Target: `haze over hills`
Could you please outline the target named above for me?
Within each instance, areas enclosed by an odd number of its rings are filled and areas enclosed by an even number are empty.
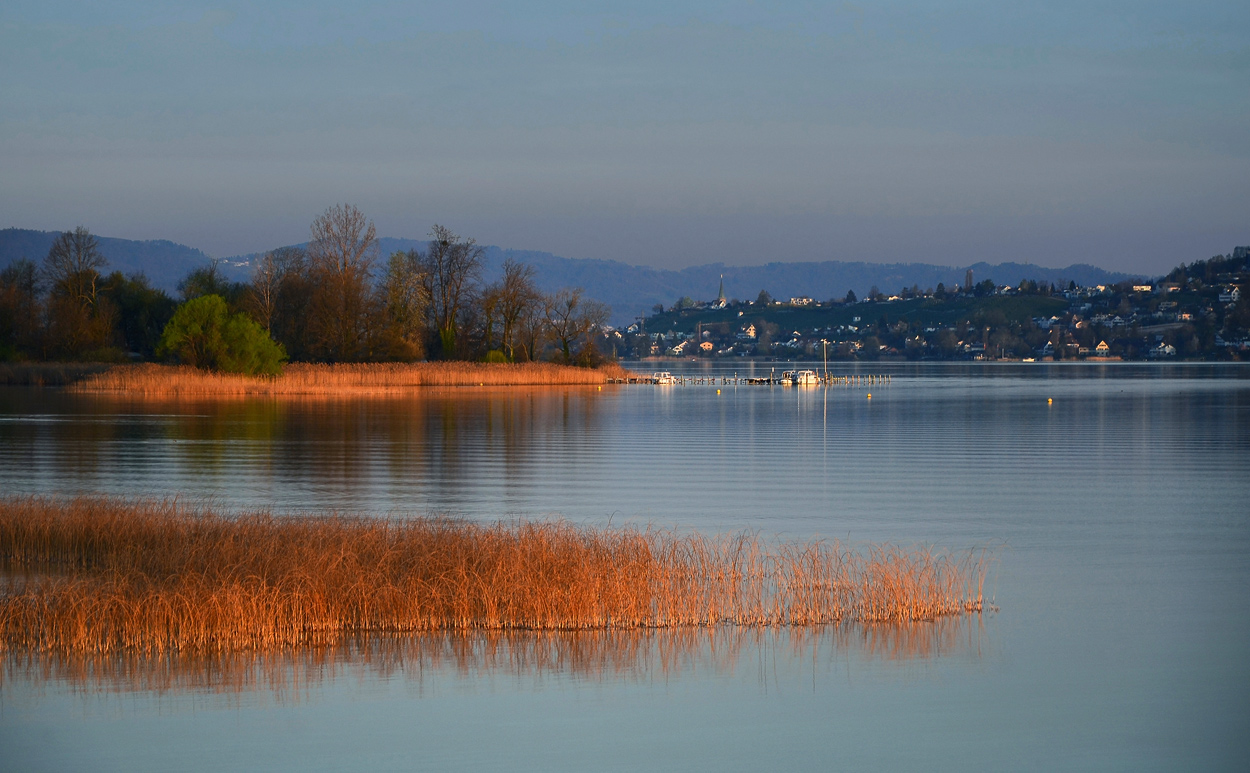
[[[862,298],[875,286],[885,292],[897,292],[904,287],[933,288],[940,282],[952,287],[962,283],[969,267],[978,281],[987,278],[1014,285],[1025,279],[1054,282],[1075,281],[1079,284],[1113,283],[1133,277],[1086,265],[1076,265],[1058,270],[1027,264],[1007,263],[992,265],[984,262],[962,267],[939,266],[921,263],[895,264],[832,261],[816,262],[776,262],[754,266],[732,266],[716,263],[674,270],[634,266],[612,261],[562,258],[545,253],[489,248],[486,255],[492,270],[510,256],[536,266],[539,286],[548,291],[564,286],[582,286],[588,295],[611,305],[615,324],[630,321],[636,316],[649,314],[655,304],[671,305],[684,295],[699,300],[716,299],[723,276],[725,297],[753,301],[763,289],[776,298],[807,296],[819,300],[844,297],[849,289]]]
[[[1011,262],[996,264],[981,262],[959,268],[921,263],[889,264],[834,261],[812,262],[776,262],[754,266],[728,266],[718,262],[672,271],[608,260],[563,258],[547,252],[485,247],[485,276],[488,281],[500,275],[500,266],[508,257],[535,266],[537,286],[548,293],[563,287],[582,287],[586,294],[612,307],[612,323],[620,325],[651,312],[656,303],[668,307],[683,295],[702,300],[716,299],[722,275],[727,298],[755,299],[763,289],[779,299],[805,295],[819,300],[844,297],[849,289],[864,297],[874,285],[885,292],[897,292],[904,287],[934,288],[940,281],[949,286],[961,285],[970,267],[977,282],[986,278],[1015,285],[1026,279],[1056,283],[1101,284],[1119,282],[1138,277],[1080,263],[1060,269]],[[378,239],[380,255],[426,247],[426,241],[385,237]],[[257,254],[227,258],[232,265],[250,262]]]
[[[487,247],[485,253],[485,278],[489,281],[498,276],[500,266],[508,257],[534,265],[538,286],[546,292],[569,286],[582,287],[588,295],[612,306],[612,322],[621,325],[650,312],[657,303],[669,306],[684,295],[705,301],[716,298],[722,276],[727,298],[753,299],[764,289],[777,298],[807,296],[819,300],[844,297],[849,289],[862,298],[874,286],[889,294],[917,284],[922,290],[944,283],[949,286],[962,284],[970,267],[976,281],[991,279],[998,283],[1014,285],[1025,279],[1055,283],[1073,281],[1083,285],[1114,283],[1137,277],[1081,263],[1058,269],[1023,263],[975,263],[968,266],[943,266],[917,262],[887,264],[835,261],[809,262],[775,262],[753,266],[729,266],[716,262],[675,271],[606,260],[564,258],[544,252]],[[200,250],[164,240],[142,241],[97,237],[110,270],[121,270],[124,274],[145,273],[153,285],[175,293],[178,281],[193,269],[209,263],[212,258]],[[23,257],[40,263],[58,233],[11,228],[0,230],[0,269]],[[249,263],[257,254],[227,257],[221,267],[229,278],[244,282],[249,276]],[[426,246],[425,240],[380,237],[379,255]]]
[[[125,275],[144,273],[154,286],[174,293],[180,279],[193,270],[210,262],[211,258],[201,250],[165,240],[141,241],[97,236],[100,252],[108,261],[107,274],[119,269]],[[24,258],[38,264],[43,261],[59,232],[11,228],[0,230],[0,269]]]

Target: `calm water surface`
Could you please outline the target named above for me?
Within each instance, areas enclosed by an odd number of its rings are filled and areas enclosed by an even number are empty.
[[[1250,751],[1250,369],[1236,366],[893,366],[862,370],[895,375],[891,384],[857,388],[649,387],[430,390],[404,399],[307,399],[141,402],[0,389],[0,491],[14,493],[172,496],[287,512],[331,509],[394,516],[438,512],[474,519],[559,517],[595,525],[629,522],[712,532],[750,530],[789,537],[993,547],[997,558],[989,587],[1001,609],[972,620],[902,631],[855,628],[761,634],[723,631],[680,638],[411,641],[240,662],[115,664],[84,679],[83,663],[10,662],[0,687],[0,769],[110,769],[742,769],[1243,769]]]

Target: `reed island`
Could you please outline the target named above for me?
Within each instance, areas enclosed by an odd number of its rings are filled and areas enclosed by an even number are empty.
[[[733,626],[815,626],[843,621],[907,623],[980,612],[989,605],[982,592],[991,557],[983,550],[952,553],[890,545],[848,546],[836,541],[776,541],[750,533],[713,536],[651,528],[581,526],[562,521],[481,523],[447,518],[377,518],[330,514],[276,515],[265,512],[226,512],[168,501],[138,501],[93,497],[58,499],[27,496],[0,499],[0,649],[79,653],[263,650],[334,642],[365,633],[528,630],[590,630]]]

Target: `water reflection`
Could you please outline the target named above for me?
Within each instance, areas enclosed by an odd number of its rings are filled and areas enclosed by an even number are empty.
[[[835,373],[894,373],[887,389],[819,389],[705,387],[423,392],[409,399],[188,401],[154,405],[0,387],[0,492],[214,498],[225,508],[389,513],[437,511],[479,520],[554,514],[594,526],[625,521],[718,534],[747,529],[771,536],[947,546],[1005,545],[992,587],[1005,613],[907,629],[854,626],[808,631],[700,631],[674,641],[664,632],[634,632],[634,642],[608,642],[609,634],[367,640],[282,654],[72,661],[40,655],[0,654],[0,767],[31,769],[254,769],[275,758],[291,769],[428,767],[432,769],[602,769],[608,765],[704,769],[982,769],[1116,767],[1132,769],[1235,768],[1248,757],[1250,613],[1250,481],[1250,365],[856,364],[830,366]],[[709,372],[750,375],[751,363],[714,363]]]
[[[1056,511],[1112,513],[1119,509],[1089,504],[1122,484],[1137,498],[1190,507],[1194,491],[1161,484],[1158,472],[1215,482],[1196,491],[1221,500],[1220,487],[1235,487],[1250,437],[1236,417],[1250,405],[1250,368],[1202,366],[1173,367],[943,366],[879,363],[896,378],[867,401],[865,388],[799,389],[775,387],[618,387],[425,389],[400,397],[129,400],[0,387],[0,489],[11,493],[96,494],[207,499],[235,509],[266,508],[281,512],[338,510],[359,513],[444,513],[476,519],[560,516],[576,521],[626,520],[718,532],[745,528],[876,541],[947,541],[959,547],[1005,537],[1001,523],[989,530],[978,525],[997,512],[1012,520],[1023,500],[1071,499]],[[842,375],[865,369],[837,366]]]
[[[229,498],[233,504],[286,510],[337,508],[359,512],[385,512],[396,508],[464,511],[469,500],[480,501],[483,481],[502,496],[535,492],[534,453],[556,453],[571,472],[591,458],[600,402],[613,393],[585,387],[561,388],[426,389],[404,397],[327,398],[309,397],[159,400],[67,395],[60,393],[0,390],[1,481],[12,491],[87,492]]]
[[[840,624],[831,626],[762,629],[727,627],[546,632],[441,632],[413,635],[362,636],[323,646],[307,646],[280,652],[228,652],[205,655],[172,652],[159,656],[134,654],[98,655],[9,651],[4,659],[3,680],[9,688],[22,684],[55,685],[84,696],[113,693],[193,693],[223,695],[264,694],[280,702],[308,700],[318,687],[342,678],[371,681],[400,680],[418,688],[424,680],[450,676],[467,683],[499,676],[536,681],[665,682],[702,675],[732,675],[768,662],[770,672],[815,668],[815,673],[845,662],[907,663],[954,657],[979,658],[990,648],[982,616],[972,615],[901,625]]]

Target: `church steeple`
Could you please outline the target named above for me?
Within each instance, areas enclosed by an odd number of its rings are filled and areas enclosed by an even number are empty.
[[[720,286],[717,300],[723,304],[726,300],[723,287],[723,273],[720,276]]]

